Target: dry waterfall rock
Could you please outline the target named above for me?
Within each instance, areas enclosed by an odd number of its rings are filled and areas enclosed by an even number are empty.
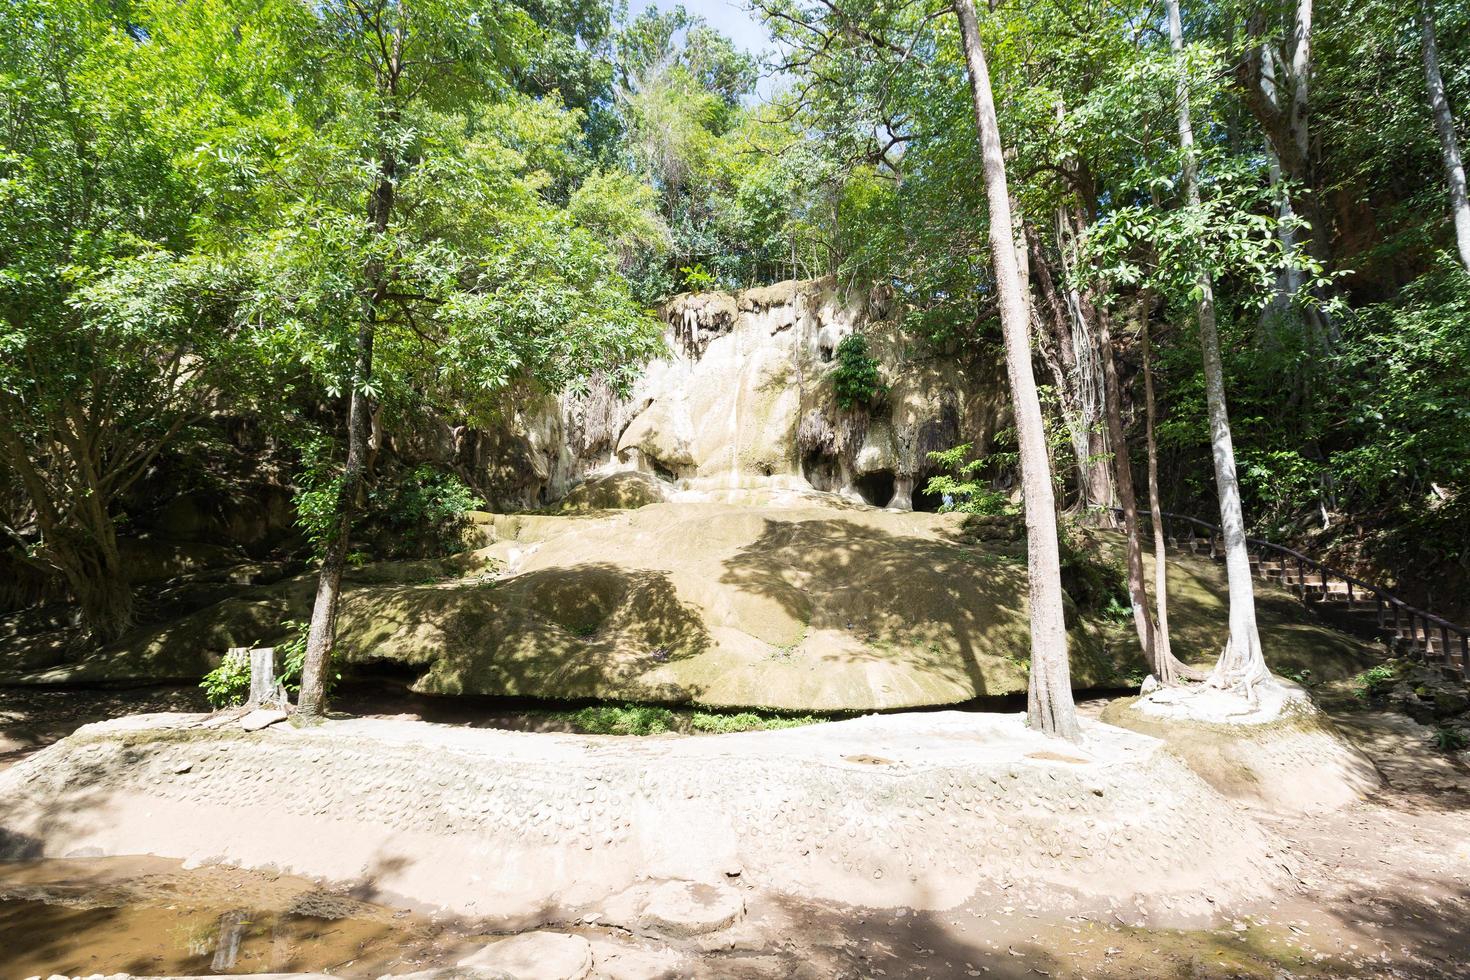
[[[240,718],[238,724],[241,730],[248,732],[255,732],[288,720],[287,712],[277,709],[256,709],[250,711]]]
[[[1104,710],[1102,720],[1162,739],[1197,773],[1225,796],[1268,811],[1287,813],[1323,812],[1349,805],[1382,786],[1382,776],[1366,756],[1343,737],[1300,685],[1274,676],[1258,684],[1254,703],[1234,691],[1201,685],[1156,688],[1135,699],[1115,701]]]
[[[639,923],[643,929],[671,937],[682,938],[712,933],[733,926],[745,913],[745,902],[739,891],[729,885],[690,881],[671,881],[660,884],[652,890],[644,904]]]
[[[647,912],[673,932],[715,927],[738,918],[738,892],[661,889],[663,881],[724,882],[727,868],[740,866],[739,887],[879,908],[945,909],[999,885],[1044,892],[1056,908],[1089,913],[1123,900],[1161,922],[1201,922],[1225,908],[1273,895],[1290,874],[1286,845],[1195,775],[1158,740],[1101,723],[1085,723],[1086,745],[1059,750],[1055,741],[1026,727],[1024,715],[951,712],[872,716],[784,730],[694,738],[631,739],[451,728],[399,719],[332,720],[282,739],[194,726],[197,715],[161,715],[92,725],[0,772],[0,826],[15,840],[34,840],[43,858],[87,850],[100,856],[147,853],[193,862],[218,860],[350,883],[372,867],[375,887],[416,902],[475,917],[512,917],[553,905],[582,913],[605,912],[608,923],[641,925]],[[311,795],[270,774],[308,770],[314,773]],[[189,776],[176,778],[181,736],[188,740]],[[738,807],[731,805],[731,787],[743,788]],[[100,795],[107,806],[82,805]],[[1136,858],[1147,839],[1148,861]]]
[[[456,973],[466,971],[477,980],[584,980],[591,974],[593,966],[592,946],[581,936],[545,931],[536,931],[515,936],[493,943],[458,961]]]

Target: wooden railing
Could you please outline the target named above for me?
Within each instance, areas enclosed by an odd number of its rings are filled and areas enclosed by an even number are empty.
[[[1375,611],[1378,630],[1391,632],[1417,653],[1455,668],[1470,677],[1470,627],[1461,626],[1409,604],[1387,590],[1324,564],[1293,549],[1267,541],[1246,537],[1247,546],[1252,555],[1252,565],[1264,579],[1271,577],[1264,556],[1271,555],[1278,559],[1282,585],[1298,590],[1304,602],[1312,595],[1319,595],[1324,603],[1340,593],[1333,589],[1334,582],[1343,582],[1348,611]],[[1185,526],[1191,529],[1190,541],[1207,539],[1211,559],[1223,554],[1223,532],[1219,526],[1196,518],[1164,511],[1160,513],[1165,540],[1173,540],[1179,547],[1179,538],[1170,533],[1171,527]],[[1139,509],[1139,518],[1153,519],[1150,510]],[[1112,508],[1114,514],[1122,515],[1122,508]],[[1294,568],[1294,581],[1289,573]]]

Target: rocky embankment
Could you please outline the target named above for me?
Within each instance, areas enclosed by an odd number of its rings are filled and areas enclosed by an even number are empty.
[[[413,722],[344,720],[301,731],[282,724],[249,733],[227,716],[152,715],[89,726],[0,774],[8,856],[151,853],[192,862],[218,861],[370,885],[375,895],[506,920],[593,915],[655,918],[662,893],[649,882],[743,883],[781,893],[878,907],[945,908],[963,902],[984,885],[1047,894],[1050,909],[1123,909],[1152,922],[1204,921],[1220,907],[1261,898],[1278,884],[1280,845],[1151,738],[1091,723],[1084,746],[1069,746],[1028,730],[1019,714],[927,713],[870,717],[798,729],[703,738],[622,739],[453,729]],[[670,920],[658,928],[709,933],[732,923],[739,910],[698,928]]]

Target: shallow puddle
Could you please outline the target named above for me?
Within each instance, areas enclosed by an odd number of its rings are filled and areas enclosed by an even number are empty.
[[[0,958],[6,977],[61,974],[207,975],[330,970],[343,976],[372,976],[435,964],[464,943],[461,934],[427,918],[365,902],[297,878],[219,867],[185,870],[176,862],[150,858],[109,858],[0,863]]]

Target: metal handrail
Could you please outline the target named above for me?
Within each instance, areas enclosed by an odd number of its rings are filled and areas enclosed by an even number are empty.
[[[1470,675],[1470,627],[1461,626],[1427,611],[1412,606],[1387,590],[1324,564],[1296,550],[1264,540],[1246,537],[1248,548],[1293,559],[1297,566],[1299,590],[1304,602],[1307,595],[1306,572],[1308,568],[1320,576],[1324,599],[1328,589],[1328,579],[1333,578],[1346,582],[1349,608],[1355,604],[1354,588],[1370,593],[1377,606],[1379,628],[1387,629],[1385,606],[1393,610],[1393,631],[1402,640],[1406,628],[1411,645],[1426,656],[1432,656],[1429,641],[1431,627],[1436,627],[1441,643],[1440,658],[1450,664],[1450,633],[1459,637],[1460,669]],[[1161,510],[1162,526],[1167,540],[1170,521],[1182,522],[1205,530],[1210,541],[1211,557],[1215,556],[1215,536],[1224,537],[1221,526],[1193,517]],[[1138,515],[1153,520],[1152,511],[1139,508]],[[1121,516],[1125,513],[1122,508],[1114,507],[1110,511]]]

